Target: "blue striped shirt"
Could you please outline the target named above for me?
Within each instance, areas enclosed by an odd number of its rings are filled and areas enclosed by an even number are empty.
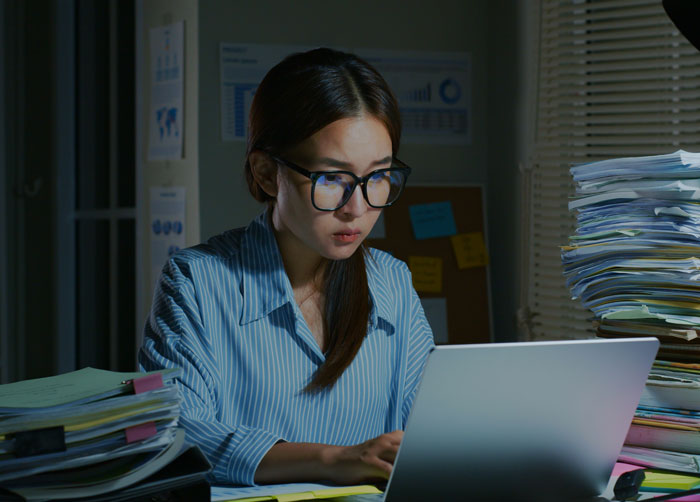
[[[368,333],[356,357],[332,388],[317,394],[301,393],[325,358],[295,302],[292,288],[285,272],[267,212],[263,213],[246,228],[233,230],[210,239],[208,243],[178,252],[166,263],[157,286],[138,360],[143,371],[179,366],[185,370],[178,383],[184,398],[180,422],[192,443],[198,444],[213,464],[212,479],[217,482],[253,485],[256,468],[267,451],[278,441],[352,445],[405,426],[426,357],[434,342],[406,264],[379,250],[371,250],[372,259],[365,260],[372,303]]]

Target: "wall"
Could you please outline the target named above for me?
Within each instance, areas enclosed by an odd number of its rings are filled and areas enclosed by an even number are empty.
[[[198,3],[192,0],[149,0],[137,2],[137,31],[140,23],[140,42],[137,38],[137,51],[141,64],[139,70],[140,101],[137,105],[140,137],[137,152],[137,179],[139,223],[137,231],[139,294],[137,310],[137,331],[141,331],[150,306],[154,286],[151,282],[150,270],[149,223],[149,191],[152,186],[184,186],[186,190],[186,245],[191,246],[200,242],[200,226],[199,205],[200,193],[198,177],[199,154],[198,135],[198,96],[199,92],[198,33],[199,28]],[[181,20],[185,22],[185,43],[184,120],[183,159],[175,161],[147,161],[148,135],[148,112],[150,108],[150,89],[149,28],[170,24]]]
[[[431,181],[485,183],[487,179],[487,158],[486,103],[483,98],[487,89],[487,56],[485,48],[487,2],[480,0],[442,0],[428,4],[422,1],[390,0],[375,2],[366,0],[329,2],[321,0],[294,2],[279,0],[263,2],[219,2],[212,0],[200,0],[200,7],[200,39],[200,152],[201,222],[203,239],[225,230],[247,224],[260,208],[249,195],[243,176],[245,146],[243,142],[222,142],[220,129],[218,56],[220,42],[255,43],[411,50],[466,51],[472,54],[472,118],[474,126],[471,147],[402,145],[399,157],[414,168],[411,178],[412,183]]]

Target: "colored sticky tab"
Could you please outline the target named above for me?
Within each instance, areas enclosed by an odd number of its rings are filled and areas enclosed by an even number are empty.
[[[474,232],[455,235],[450,238],[459,269],[484,266],[488,264],[488,256],[482,232]]]
[[[157,432],[156,426],[154,422],[148,422],[134,426],[125,429],[126,440],[127,444],[145,439],[154,436]]]
[[[132,380],[131,382],[133,386],[135,394],[139,394],[145,392],[161,388],[163,387],[163,382],[161,373],[153,373]]]
[[[413,285],[416,291],[425,292],[433,292],[438,293],[442,291],[442,259],[438,257],[409,256],[409,265],[412,275]]]
[[[409,206],[409,211],[415,238],[419,240],[438,237],[445,237],[457,234],[456,226],[451,203],[450,201],[423,204],[418,204]]]

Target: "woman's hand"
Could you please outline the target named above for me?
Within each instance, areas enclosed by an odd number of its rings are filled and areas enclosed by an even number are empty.
[[[255,483],[315,482],[328,481],[343,485],[356,484],[381,481],[389,478],[404,431],[397,430],[390,433],[386,433],[357,445],[349,446],[339,446],[314,443],[299,443],[279,442],[270,449],[261,461],[255,475]]]
[[[341,485],[350,484],[356,484],[383,480],[389,478],[403,435],[403,431],[397,430],[390,433],[386,433],[357,445],[349,446],[331,446],[324,452],[323,459],[330,480]]]

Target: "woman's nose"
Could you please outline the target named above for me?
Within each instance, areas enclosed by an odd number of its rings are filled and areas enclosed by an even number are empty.
[[[342,213],[356,218],[362,216],[367,210],[367,205],[362,192],[362,187],[358,184],[355,188],[347,203],[338,210]]]

